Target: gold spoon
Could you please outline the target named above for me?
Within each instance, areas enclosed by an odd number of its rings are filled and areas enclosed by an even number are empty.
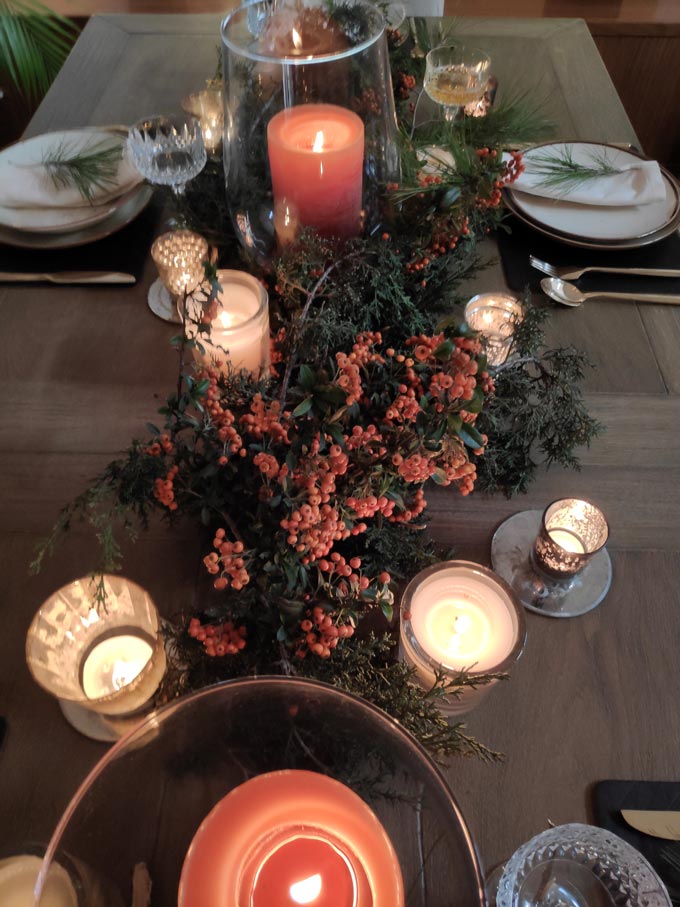
[[[544,293],[554,300],[564,305],[572,307],[578,307],[588,299],[595,298],[605,300],[624,300],[632,302],[680,305],[680,295],[608,292],[598,291],[583,293],[573,284],[558,278],[543,278],[541,282],[541,287]]]

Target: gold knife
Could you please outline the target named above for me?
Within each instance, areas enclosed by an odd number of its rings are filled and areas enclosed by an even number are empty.
[[[629,826],[645,834],[667,840],[680,841],[680,811],[664,810],[642,810],[626,809],[621,811],[621,816]]]
[[[136,278],[131,274],[119,272],[91,271],[65,271],[52,273],[0,272],[0,282],[47,282],[55,284],[107,284],[130,285],[136,283]]]

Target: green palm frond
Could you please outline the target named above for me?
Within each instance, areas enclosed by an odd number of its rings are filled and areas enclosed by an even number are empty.
[[[54,13],[37,0],[0,0],[0,71],[6,74],[28,103],[35,104],[44,95],[67,56],[78,34],[77,28],[70,20]]]

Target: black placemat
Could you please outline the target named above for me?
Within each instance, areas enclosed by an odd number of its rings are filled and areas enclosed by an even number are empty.
[[[502,264],[508,287],[517,292],[522,292],[527,285],[534,291],[540,291],[540,280],[546,276],[529,265],[529,254],[555,265],[567,265],[577,267],[595,265],[613,267],[680,268],[680,236],[677,232],[653,245],[631,250],[619,251],[601,251],[572,247],[549,238],[530,228],[514,216],[510,216],[503,222],[509,231],[498,229],[497,238]],[[592,290],[606,290],[628,292],[680,293],[680,278],[669,278],[588,274],[579,279],[578,286],[585,292]]]
[[[668,841],[644,834],[630,827],[621,816],[621,809],[633,809],[652,810],[659,809],[680,810],[680,782],[658,782],[623,780],[607,780],[595,784],[593,791],[594,818],[597,824],[621,837],[643,854],[669,888],[680,889],[680,873],[675,872],[662,857],[662,851],[670,847],[680,855],[680,843]]]
[[[152,202],[136,219],[119,231],[105,238],[85,245],[64,249],[41,250],[17,248],[0,243],[0,271],[33,272],[86,271],[108,271],[130,273],[139,281],[142,274],[159,221],[160,215],[158,207]]]

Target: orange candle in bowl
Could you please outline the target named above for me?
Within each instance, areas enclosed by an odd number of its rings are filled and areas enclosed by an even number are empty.
[[[275,207],[293,209],[300,225],[314,227],[321,235],[348,238],[359,234],[361,225],[362,191],[364,144],[364,125],[360,117],[346,108],[325,104],[307,104],[285,109],[270,119],[267,131],[269,156]]]
[[[350,907],[404,907],[404,893],[400,867],[390,839],[370,807],[349,788],[326,775],[300,770],[286,770],[256,776],[228,793],[209,813],[194,836],[183,865],[177,907]]]

